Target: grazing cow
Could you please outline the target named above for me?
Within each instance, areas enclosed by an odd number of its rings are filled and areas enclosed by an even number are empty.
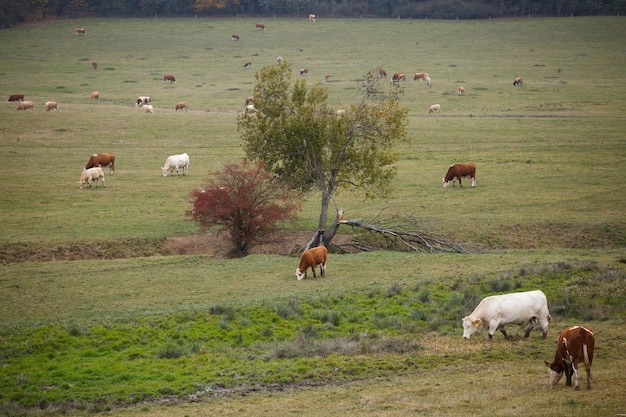
[[[301,280],[307,276],[307,269],[311,268],[313,272],[313,276],[316,277],[316,266],[320,264],[320,273],[323,278],[325,274],[328,249],[322,244],[317,247],[306,250],[302,253],[299,267],[296,270],[296,276],[298,280]]]
[[[183,175],[188,175],[189,163],[189,156],[185,153],[182,154],[169,156],[166,160],[165,165],[161,168],[163,176],[166,177],[170,171],[173,175],[174,168],[179,176],[180,176],[179,168],[183,168]]]
[[[142,106],[141,111],[144,113],[154,113],[154,109],[153,105],[149,104],[147,104]]]
[[[8,100],[9,102],[14,101],[23,101],[24,99],[24,95],[22,94],[11,94]]]
[[[430,88],[431,84],[431,78],[428,76],[427,75],[425,79],[426,85],[428,85]]]
[[[254,102],[254,96],[250,96],[245,99],[245,105],[247,106],[252,103]]]
[[[250,62],[246,62],[244,65],[244,68],[248,69],[252,67],[252,62],[248,61]]]
[[[579,391],[579,363],[584,362],[587,378],[587,389],[591,389],[591,367],[594,355],[595,338],[592,331],[581,326],[573,326],[562,331],[558,337],[556,354],[553,362],[551,363],[544,361],[549,368],[548,372],[551,386],[555,386],[559,382],[564,372],[566,376],[566,386],[572,386],[572,373],[575,377],[574,388]]]
[[[82,36],[86,35],[86,31],[85,29],[81,27],[82,28],[76,28],[75,31],[75,35],[84,35]]]
[[[50,111],[53,109],[58,111],[58,103],[54,101],[47,101],[45,104],[45,109],[46,111]]]
[[[97,69],[97,63],[96,61],[92,61],[92,67],[93,69]]]
[[[332,76],[331,74],[326,74],[325,77],[325,81],[327,81],[327,83]]]
[[[256,23],[255,28],[256,29],[260,29],[264,31],[266,30],[266,28],[265,24],[261,23]]]
[[[20,102],[19,102],[17,107],[16,110],[25,110],[23,111],[30,109],[30,110],[34,110],[35,104],[33,101],[22,101]]]
[[[163,81],[165,82],[169,81],[171,83],[176,83],[176,79],[174,75],[169,74],[165,74],[163,77]]]
[[[115,155],[112,153],[100,153],[98,154],[93,154],[90,158],[85,166],[85,169],[96,167],[109,167],[111,176],[115,171],[114,163],[115,161]]]
[[[278,56],[276,60],[277,64],[277,65],[281,65],[283,63],[284,59],[280,56],[279,57]]]
[[[454,188],[455,184],[455,180],[459,180],[460,188],[462,185],[461,178],[471,178],[472,182],[471,188],[475,188],[476,184],[476,180],[475,176],[476,168],[475,164],[471,163],[462,163],[458,164],[454,164],[450,166],[443,180],[443,187],[446,188],[451,181]]]
[[[435,113],[440,113],[441,111],[441,105],[439,104],[434,104],[430,106],[429,106],[428,110],[428,114]]]
[[[516,77],[514,80],[513,84],[514,86],[517,85],[521,86],[523,85],[523,81],[522,77]]]
[[[90,98],[91,101],[99,101],[100,96],[99,93],[100,92],[95,91],[91,93]]]
[[[151,104],[151,98],[148,96],[140,96],[136,99],[135,103],[135,107],[140,107],[147,104]]]
[[[240,37],[238,35],[234,34],[231,35],[231,40],[235,41],[239,41],[240,39]]]
[[[460,96],[465,94],[465,88],[461,86],[460,85],[457,89],[457,94]]]
[[[92,181],[96,181],[96,187],[98,187],[99,182],[102,181],[103,187],[105,189],[105,180],[103,171],[101,167],[97,166],[98,167],[93,167],[82,171],[78,185],[81,190],[86,183],[90,189],[92,186]]]
[[[317,17],[315,14],[310,13],[308,16],[309,16],[309,20],[315,22]]]
[[[308,68],[302,68],[300,71],[300,75],[308,75],[309,71]]]
[[[428,73],[424,72],[416,72],[414,76],[414,81],[424,80],[425,82],[427,79],[427,77],[429,77]]]
[[[188,103],[186,102],[180,102],[175,105],[175,111],[182,110],[180,111],[184,110],[186,112],[188,111],[189,107]]]
[[[388,77],[386,72],[383,68],[379,68],[379,77],[384,78]]]
[[[394,73],[392,77],[392,82],[406,81],[406,73]]]
[[[479,329],[484,328],[488,329],[489,339],[491,340],[496,330],[500,330],[504,337],[508,339],[504,326],[508,324],[529,324],[525,332],[525,338],[529,337],[531,331],[538,322],[541,326],[543,331],[543,339],[546,339],[551,317],[549,313],[545,294],[539,290],[490,296],[483,299],[470,315],[462,319],[464,331],[463,338],[467,339]]]

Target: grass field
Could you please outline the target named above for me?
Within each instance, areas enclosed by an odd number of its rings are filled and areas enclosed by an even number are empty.
[[[621,179],[626,167],[626,26],[622,17],[467,21],[266,19],[267,31],[256,31],[250,19],[96,19],[47,22],[0,31],[0,64],[0,214],[0,416],[22,412],[41,416],[62,413],[131,416],[246,415],[289,416],[392,415],[613,415],[625,412],[623,372],[626,235],[626,187]],[[483,253],[468,255],[380,252],[330,257],[327,278],[296,282],[294,257],[257,255],[231,260],[196,255],[17,263],[7,252],[84,246],[99,241],[131,246],[127,241],[192,235],[197,230],[184,216],[190,190],[201,186],[208,172],[244,157],[235,122],[254,86],[254,70],[275,63],[277,55],[294,64],[294,80],[300,67],[309,67],[308,83],[325,83],[332,106],[342,109],[357,99],[357,84],[367,70],[408,73],[402,102],[409,110],[410,143],[401,147],[394,195],[387,201],[366,201],[344,192],[335,198],[347,217],[375,222],[396,216],[414,216],[425,232],[484,247]],[[542,287],[554,317],[548,342],[534,332],[530,339],[497,340],[487,343],[485,334],[462,342],[459,319],[485,294]],[[561,384],[549,392],[543,359],[551,360],[557,329],[573,323],[591,326],[598,335],[593,391],[574,392]],[[106,176],[107,189],[79,190],[76,183],[90,154],[97,152],[115,152],[117,173]],[[451,162],[476,162],[478,188],[442,188],[441,179]],[[160,168],[168,155],[184,152],[191,157],[190,176],[162,178]],[[300,220],[289,228],[313,232],[319,212],[319,195],[308,196]],[[5,99],[17,92],[36,102],[35,111],[19,112]],[[138,95],[152,96],[155,114],[143,114],[132,105]],[[426,70],[434,82],[430,88],[409,75]],[[187,397],[201,386],[212,391],[195,404]],[[174,112],[175,102],[189,101],[191,112]],[[59,101],[59,112],[44,112],[46,100]],[[440,102],[442,115],[427,115],[427,107]],[[176,85],[161,81],[165,72],[176,75]],[[524,77],[524,87],[513,87],[514,76]],[[87,28],[87,37],[73,35],[78,26]],[[88,100],[94,90],[100,91],[100,102]],[[460,84],[466,88],[466,96],[455,94]],[[310,341],[312,353],[299,343]],[[280,356],[295,350],[295,359]]]

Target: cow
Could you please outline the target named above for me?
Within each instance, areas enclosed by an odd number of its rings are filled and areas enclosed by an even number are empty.
[[[188,111],[189,107],[188,103],[186,102],[180,102],[175,105],[175,111],[182,110],[180,111],[184,110],[186,112]]]
[[[240,39],[240,37],[238,35],[234,34],[231,35],[231,40],[234,41],[239,41]]]
[[[164,166],[161,168],[163,176],[166,177],[170,171],[173,175],[174,168],[179,176],[180,176],[179,168],[182,168],[183,172],[183,175],[188,175],[189,163],[189,156],[185,153],[177,155],[172,155],[167,158]]]
[[[296,276],[299,281],[306,278],[308,268],[311,268],[313,272],[313,276],[316,277],[316,266],[320,264],[320,273],[323,278],[325,274],[328,249],[322,244],[317,247],[306,250],[302,253],[299,267],[296,270]]]
[[[439,104],[434,104],[428,107],[428,114],[439,113],[441,112],[441,105]]]
[[[247,69],[251,68],[252,66],[252,62],[248,61],[249,62],[244,63],[244,68]]]
[[[99,101],[100,96],[99,93],[100,92],[95,91],[91,93],[90,98],[91,101]]]
[[[148,96],[140,96],[136,99],[135,103],[135,107],[140,107],[147,104],[151,104],[151,98]]]
[[[554,360],[552,363],[544,361],[548,368],[548,373],[550,380],[550,386],[553,387],[558,383],[564,372],[566,376],[566,386],[572,386],[572,373],[575,377],[574,388],[579,391],[579,363],[584,363],[587,376],[587,389],[591,389],[591,367],[594,355],[595,338],[592,331],[582,326],[574,326],[565,329],[560,333],[557,342],[557,348]]]
[[[169,74],[165,74],[163,77],[163,81],[165,82],[169,81],[171,83],[176,83],[176,79],[174,75]]]
[[[115,161],[115,155],[112,153],[100,153],[96,154],[93,154],[90,158],[84,168],[87,169],[100,166],[101,167],[109,167],[111,176],[115,171],[114,163]]]
[[[24,99],[24,95],[22,94],[11,94],[8,100],[9,102],[14,101],[23,101]]]
[[[154,106],[150,104],[147,104],[142,106],[141,111],[144,113],[154,113]]]
[[[245,99],[245,105],[247,106],[252,103],[254,102],[254,96],[250,96]]]
[[[422,80],[426,81],[429,76],[428,73],[422,72],[417,72],[416,74],[415,72],[414,79],[412,80],[417,81]]]
[[[406,81],[406,73],[394,73],[392,77],[392,82]]]
[[[462,183],[461,178],[471,178],[472,182],[471,188],[476,188],[476,180],[475,176],[476,168],[475,164],[471,163],[458,163],[450,166],[446,174],[443,179],[443,188],[447,188],[448,185],[451,181],[454,188],[455,184],[455,180],[459,180],[460,187],[462,187]]]
[[[523,85],[523,81],[522,77],[515,77],[513,84],[514,86],[518,85],[521,86]]]
[[[325,81],[326,81],[328,82],[332,76],[331,74],[326,74],[325,77]]]
[[[255,28],[256,29],[260,29],[264,31],[266,30],[266,28],[265,24],[261,23],[256,23]]]
[[[300,71],[300,75],[308,75],[309,71],[308,68],[302,68]]]
[[[315,14],[310,13],[308,16],[310,21],[315,22],[317,17]]]
[[[284,59],[280,56],[279,57],[278,56],[276,60],[277,64],[277,65],[281,65],[283,63]]]
[[[86,35],[86,31],[85,29],[81,27],[82,28],[76,28],[75,31],[75,35],[84,35],[82,36]]]
[[[47,101],[45,104],[45,109],[46,111],[57,110],[58,112],[58,103],[54,101]]]
[[[379,71],[379,76],[380,78],[384,78],[387,77],[387,73],[383,68],[379,68],[378,73]]]
[[[457,89],[457,94],[460,96],[465,94],[465,88],[461,86],[460,85]]]
[[[92,67],[93,69],[97,69],[97,63],[96,61],[92,61]]]
[[[22,101],[20,102],[19,102],[17,107],[16,110],[34,110],[35,104],[33,101]]]
[[[464,330],[462,338],[467,339],[479,329],[484,328],[488,329],[489,339],[493,338],[494,333],[498,330],[508,339],[504,326],[508,324],[528,324],[525,334],[526,339],[537,322],[541,325],[543,332],[543,339],[546,339],[551,317],[549,313],[545,294],[539,290],[490,296],[483,299],[470,315],[463,318],[462,322]]]
[[[80,179],[78,183],[80,189],[84,189],[83,188],[86,183],[91,189],[92,185],[92,181],[96,181],[96,187],[98,187],[99,182],[102,181],[103,187],[105,189],[105,181],[104,174],[102,168],[98,166],[83,170],[81,174]]]

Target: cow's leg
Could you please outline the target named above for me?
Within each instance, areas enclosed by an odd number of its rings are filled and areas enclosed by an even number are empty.
[[[320,264],[321,277],[322,275],[322,278],[325,274],[326,267],[324,263]]]
[[[102,180],[103,188],[105,188],[105,178],[103,177],[100,179]]]
[[[534,324],[530,324],[526,330],[525,329],[525,333],[524,337],[527,338],[528,338],[530,334],[534,327]]]
[[[316,269],[315,264],[312,268],[312,270],[314,278],[316,278]]]
[[[578,361],[574,361],[572,364],[572,366],[574,377],[574,386],[575,390],[579,390],[579,366]]]
[[[504,335],[505,339],[509,340],[508,339],[508,336],[504,328],[501,328],[499,329],[502,334]]]
[[[471,177],[472,181],[472,183],[471,187],[474,188],[476,187],[476,181],[475,177]]]

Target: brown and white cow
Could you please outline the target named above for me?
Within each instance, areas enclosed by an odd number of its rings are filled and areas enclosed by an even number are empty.
[[[259,29],[265,31],[266,29],[266,28],[265,24],[261,23],[256,23],[255,28],[255,29]]]
[[[514,80],[513,84],[514,86],[517,85],[521,86],[523,85],[523,81],[522,77],[516,77]]]
[[[171,83],[176,83],[176,79],[174,75],[169,74],[165,74],[163,77],[163,81],[165,82],[169,81]]]
[[[180,102],[175,105],[175,111],[182,110],[180,111],[184,110],[186,112],[188,111],[189,107],[188,103],[186,102]]]
[[[278,56],[276,60],[277,64],[277,65],[281,65],[283,63],[284,59],[280,56]]]
[[[248,106],[248,105],[253,103],[254,101],[254,96],[250,96],[245,99],[245,105]]]
[[[17,110],[34,110],[35,104],[33,101],[20,101],[16,109]]]
[[[434,104],[428,107],[428,114],[436,113],[440,113],[441,111],[441,105],[439,104]]]
[[[315,22],[317,17],[315,14],[310,13],[308,16],[310,21]]]
[[[331,74],[326,74],[325,77],[325,81],[326,81],[328,82],[332,76]]]
[[[460,97],[460,95],[464,95],[465,93],[465,88],[461,86],[460,85],[457,89],[457,93]]]
[[[238,35],[234,34],[231,35],[231,40],[235,41],[239,41],[240,39],[240,37]]]
[[[462,186],[461,178],[471,178],[472,182],[471,188],[476,188],[476,180],[475,176],[476,168],[475,164],[471,163],[458,163],[450,166],[443,180],[443,187],[446,188],[451,181],[454,188],[455,184],[455,181],[457,178],[461,188]]]
[[[316,266],[320,264],[320,273],[322,277],[325,275],[328,250],[322,243],[319,246],[306,250],[302,253],[299,267],[296,270],[296,276],[299,281],[306,278],[308,268],[312,268],[313,276],[316,277]]]
[[[93,69],[97,69],[97,63],[96,61],[92,61],[92,67]]]
[[[416,74],[415,72],[414,79],[412,80],[417,81],[422,80],[426,81],[429,76],[428,73],[424,72],[417,72]]]
[[[91,101],[99,101],[100,96],[99,93],[100,92],[95,91],[91,93],[90,98]]]
[[[300,71],[300,75],[308,75],[309,73],[309,72],[308,68],[302,68]]]
[[[379,68],[379,77],[383,78],[387,77],[387,73],[383,68]]]
[[[251,68],[252,66],[252,62],[248,61],[249,62],[244,63],[244,68],[247,69]]]
[[[86,31],[85,29],[81,27],[82,28],[76,28],[75,30],[75,34],[78,35],[86,35]]]
[[[552,363],[544,361],[549,368],[548,372],[550,379],[550,385],[553,387],[558,383],[564,372],[566,376],[566,386],[572,386],[572,373],[575,377],[574,385],[575,390],[579,390],[579,363],[584,363],[587,376],[587,389],[591,389],[591,367],[594,355],[595,338],[592,331],[582,326],[574,326],[563,330],[560,334],[557,341],[557,348],[554,360]]]
[[[140,96],[136,99],[135,103],[135,107],[141,107],[144,105],[151,104],[151,98],[148,96]]]
[[[9,102],[14,101],[23,101],[24,99],[24,95],[22,94],[11,94],[8,100]]]
[[[115,171],[114,165],[115,159],[115,155],[112,153],[101,153],[97,154],[93,154],[90,158],[84,168],[87,169],[100,166],[101,167],[109,167],[111,176]]]
[[[392,77],[392,82],[406,81],[406,73],[394,73]]]

